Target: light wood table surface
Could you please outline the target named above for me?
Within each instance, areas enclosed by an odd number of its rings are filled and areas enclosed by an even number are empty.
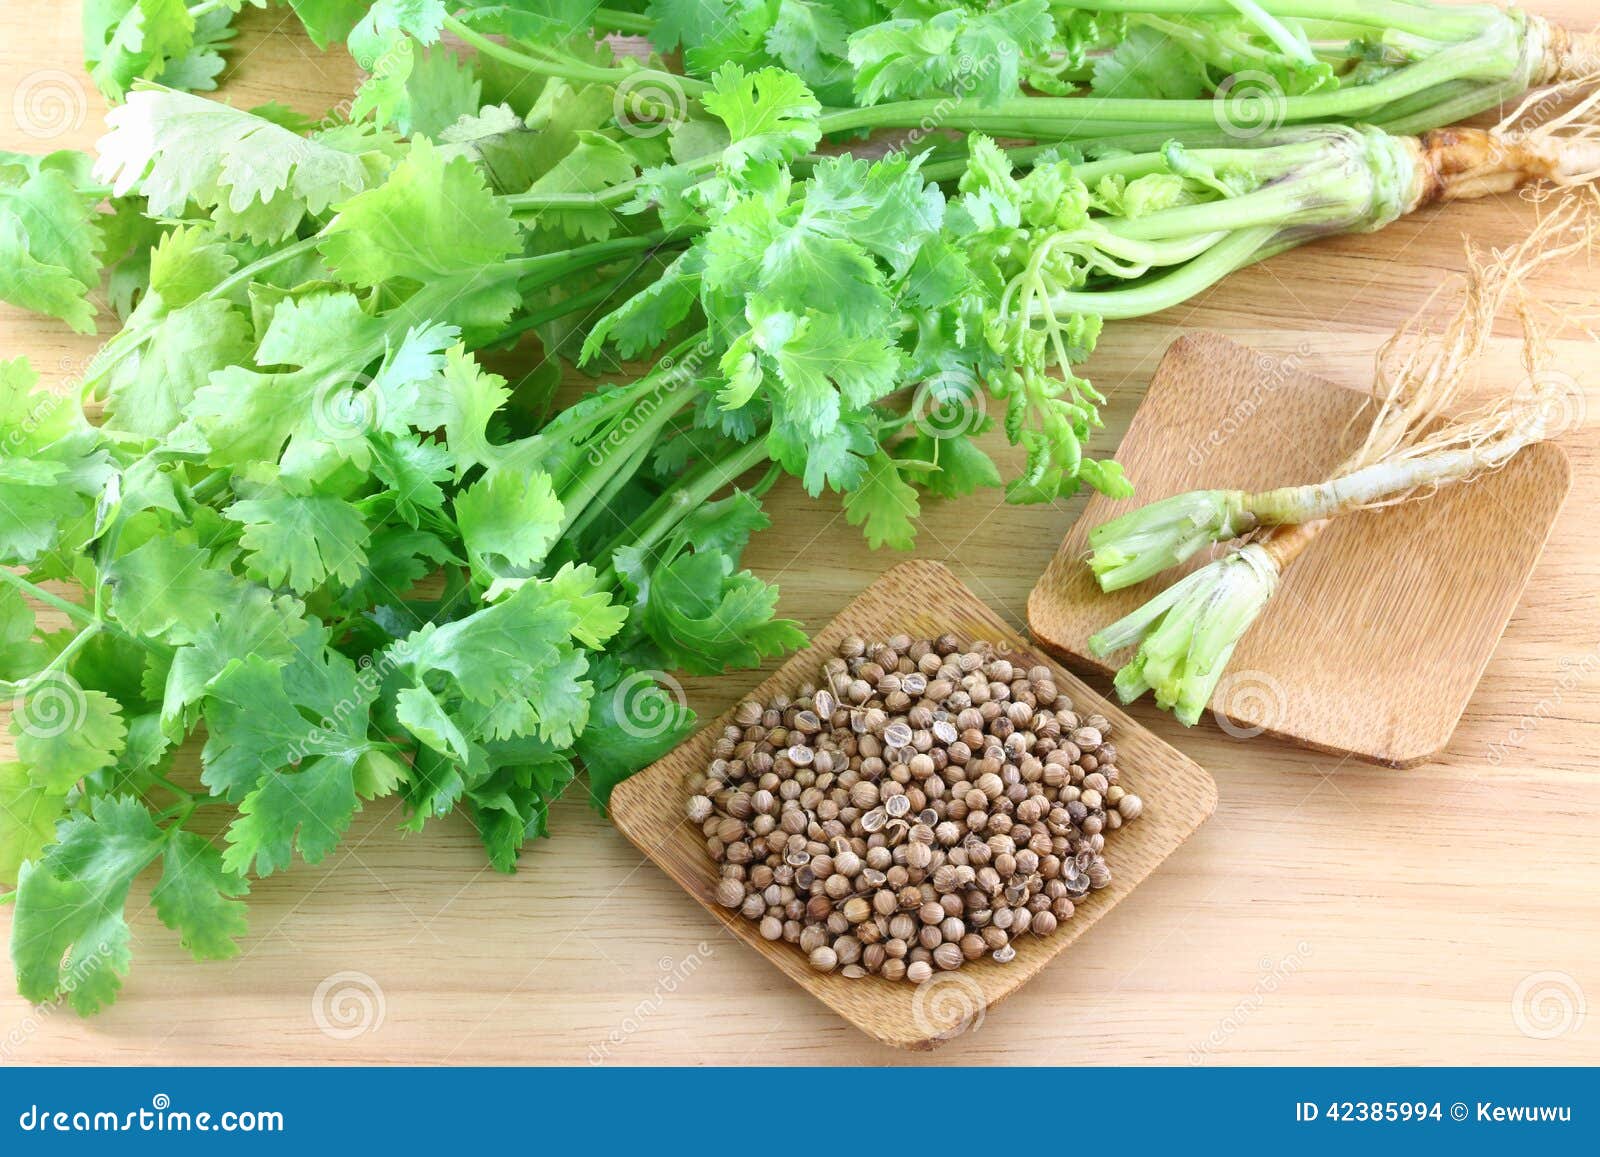
[[[454,816],[402,837],[393,801],[369,805],[334,856],[253,885],[246,951],[232,963],[192,963],[134,888],[135,963],[119,1004],[88,1022],[65,1009],[32,1010],[15,995],[9,965],[0,965],[0,1057],[15,1063],[1014,1063],[1600,1063],[1600,1008],[1584,1019],[1587,999],[1600,1000],[1600,784],[1600,404],[1590,401],[1588,423],[1566,439],[1577,481],[1546,554],[1446,755],[1405,773],[1334,760],[1264,738],[1234,740],[1209,722],[1189,732],[1145,704],[1135,714],[1214,773],[1222,798],[1214,818],[1138,891],[983,1025],[931,1055],[908,1056],[870,1043],[732,939],[575,795],[555,807],[551,838],[531,847],[514,877],[490,872],[467,819]],[[1145,323],[1112,324],[1087,371],[1112,398],[1100,452],[1113,449],[1165,346],[1182,331],[1212,328],[1353,386],[1370,382],[1371,353],[1460,263],[1460,235],[1505,245],[1525,232],[1536,209],[1512,197],[1429,212],[1378,235],[1327,241],[1241,273],[1192,304]],[[77,5],[9,2],[0,7],[0,148],[92,147],[105,109],[81,70]],[[1008,620],[1020,623],[1028,592],[1082,503],[1010,509],[988,495],[927,509],[917,553],[946,562]],[[783,612],[818,627],[898,557],[869,551],[832,501],[812,501],[786,481],[767,502],[778,529],[757,537],[746,563],[783,587]],[[277,9],[246,14],[223,92],[245,108],[275,98],[313,115],[349,96],[356,74],[342,50],[319,55]],[[0,306],[0,357],[26,354],[48,382],[69,389],[97,342]],[[352,983],[381,992],[381,1022],[345,1040],[322,1031],[313,1007]],[[706,716],[724,709],[756,675],[686,681],[692,704]],[[1577,305],[1598,286],[1595,271],[1579,264],[1541,280],[1541,294]],[[59,98],[61,132],[40,138],[18,125],[20,102]],[[1577,28],[1593,22],[1589,0],[1537,0],[1539,10]],[[1600,380],[1595,350],[1571,347],[1568,366],[1594,399]],[[1513,344],[1505,341],[1503,372],[1516,372]]]

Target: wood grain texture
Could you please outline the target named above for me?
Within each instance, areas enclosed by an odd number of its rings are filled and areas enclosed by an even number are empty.
[[[326,863],[297,866],[252,887],[250,936],[234,962],[195,964],[148,908],[148,879],[132,891],[134,965],[120,1003],[93,1021],[23,1003],[0,962],[0,1063],[1060,1064],[1600,1063],[1600,840],[1600,557],[1593,530],[1600,499],[1600,383],[1588,345],[1560,351],[1589,396],[1588,419],[1565,443],[1574,465],[1574,491],[1450,746],[1436,761],[1400,774],[1261,738],[1238,740],[1209,723],[1188,732],[1144,702],[1129,714],[1211,771],[1221,789],[1217,814],[1070,952],[966,1035],[933,1053],[901,1053],[866,1037],[748,951],[575,794],[554,808],[551,837],[530,850],[514,877],[489,872],[471,824],[457,815],[404,835],[392,803],[370,805]],[[1111,324],[1084,372],[1111,396],[1096,453],[1117,446],[1165,348],[1186,330],[1210,329],[1345,385],[1367,388],[1376,346],[1461,268],[1460,236],[1505,246],[1523,237],[1537,209],[1508,197],[1432,210],[1375,235],[1332,239],[1241,272],[1189,304],[1147,321]],[[102,128],[103,107],[82,78],[78,4],[0,5],[0,148],[90,147]],[[1083,509],[1082,499],[1023,509],[983,494],[924,507],[916,556],[942,562],[1019,630],[1028,593]],[[787,480],[765,500],[776,527],[756,537],[744,562],[782,587],[781,612],[817,627],[904,556],[868,550],[832,499],[812,500]],[[276,98],[312,114],[349,97],[355,73],[342,53],[322,54],[286,30],[286,10],[248,11],[222,92],[242,107]],[[0,355],[27,355],[50,383],[69,391],[99,340],[0,306]],[[321,1031],[313,999],[330,976],[364,973],[382,994],[383,1016],[358,1033]],[[81,103],[60,134],[39,137],[15,120],[16,95],[46,74],[75,82]],[[1526,980],[1561,973],[1587,995],[1588,1017],[1543,1025],[1530,1021]],[[757,679],[746,673],[682,681],[692,706],[711,719]],[[1560,304],[1593,305],[1595,271],[1580,263],[1540,277],[1539,295]],[[1593,0],[1534,0],[1535,9],[1578,29],[1595,24]],[[1514,342],[1500,343],[1491,372],[1520,373]],[[531,370],[536,350],[504,358],[502,373]],[[990,439],[1004,472],[1018,471],[1021,457]]]
[[[1046,663],[1056,672],[1058,688],[1081,717],[1100,713],[1110,720],[1122,785],[1147,803],[1139,819],[1108,835],[1105,856],[1114,876],[1108,888],[1084,896],[1073,917],[1048,937],[1020,937],[1015,960],[1004,966],[986,958],[918,986],[871,977],[856,980],[814,972],[794,945],[764,941],[752,922],[719,906],[711,896],[719,876],[698,829],[684,818],[687,777],[709,764],[713,743],[732,717],[728,712],[655,764],[621,784],[612,796],[613,819],[619,830],[694,897],[727,930],[848,1021],[879,1041],[900,1048],[931,1049],[981,1025],[989,1009],[1014,993],[1123,899],[1210,816],[1218,803],[1216,785],[1202,768],[1128,717],[1118,706],[1054,663]],[[938,562],[907,562],[895,567],[855,599],[803,649],[746,696],[764,702],[820,680],[822,664],[847,635],[877,642],[903,632],[915,638],[933,638],[949,630],[967,644],[986,639],[1021,667],[1040,663],[1041,655]]]
[[[1429,760],[1445,748],[1517,604],[1570,488],[1571,465],[1559,445],[1544,443],[1525,450],[1500,471],[1407,504],[1338,519],[1290,566],[1268,607],[1241,641],[1210,705],[1219,725],[1236,733],[1264,734],[1402,769]],[[1201,551],[1184,566],[1129,589],[1103,594],[1085,560],[1091,530],[1139,505],[1204,487],[1258,491],[1321,481],[1360,445],[1375,411],[1372,394],[1331,383],[1216,334],[1195,334],[1173,343],[1120,445],[1117,458],[1138,482],[1139,496],[1125,503],[1094,496],[1028,597],[1029,629],[1040,643],[1078,669],[1111,676],[1132,651],[1099,659],[1088,648],[1088,639],[1229,548]]]

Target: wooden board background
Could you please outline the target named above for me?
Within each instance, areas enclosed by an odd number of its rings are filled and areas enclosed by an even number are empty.
[[[1443,751],[1528,581],[1570,486],[1571,468],[1563,449],[1549,442],[1527,448],[1499,471],[1409,504],[1338,519],[1291,566],[1257,624],[1242,638],[1210,703],[1217,724],[1232,735],[1266,733],[1330,753],[1408,769]],[[1119,449],[1118,459],[1140,488],[1132,502],[1093,496],[1028,598],[1027,619],[1033,637],[1076,669],[1110,678],[1134,653],[1129,649],[1101,659],[1088,647],[1088,639],[1229,548],[1202,551],[1171,573],[1111,594],[1100,590],[1086,561],[1091,530],[1144,503],[1203,488],[1236,487],[1253,492],[1325,479],[1364,440],[1375,410],[1371,395],[1333,383],[1209,332],[1175,341],[1163,359]],[[1368,694],[1365,708],[1352,712],[1351,699]],[[1199,446],[1193,454],[1174,454],[1173,446]],[[1232,419],[1219,428],[1219,411]]]
[[[0,964],[0,1062],[227,1063],[475,1062],[536,1063],[1600,1063],[1600,1015],[1576,1015],[1600,997],[1600,839],[1600,556],[1593,531],[1600,504],[1600,407],[1593,349],[1572,348],[1570,364],[1589,392],[1589,421],[1567,441],[1576,483],[1539,568],[1447,753],[1407,773],[1342,762],[1263,738],[1236,740],[1209,725],[1187,734],[1145,705],[1133,713],[1214,773],[1222,798],[1216,815],[1148,882],[980,1028],[930,1055],[911,1057],[872,1043],[717,929],[695,902],[575,797],[555,808],[553,831],[512,878],[491,874],[464,818],[403,838],[390,805],[369,807],[337,854],[315,869],[300,865],[255,887],[247,951],[234,963],[194,965],[137,899],[135,966],[120,1004],[90,1023],[62,1009],[32,1010],[14,996],[8,966]],[[1210,328],[1348,385],[1369,382],[1371,351],[1459,266],[1460,234],[1504,245],[1524,232],[1535,210],[1507,198],[1431,212],[1377,235],[1341,239],[1273,259],[1156,320],[1112,325],[1088,370],[1111,398],[1101,448],[1114,448],[1164,349],[1181,331]],[[104,110],[81,75],[77,5],[6,2],[0,9],[0,148],[91,146]],[[918,555],[943,561],[1010,622],[1021,624],[1026,596],[1083,503],[1017,510],[989,494],[927,510]],[[832,502],[812,502],[786,483],[768,501],[780,531],[758,538],[746,561],[784,588],[784,612],[819,627],[899,557],[868,552]],[[242,106],[277,98],[313,114],[349,95],[354,74],[341,54],[319,55],[272,11],[247,13],[226,92]],[[96,343],[12,310],[0,310],[0,352],[29,355],[48,380],[67,389]],[[381,990],[382,1015],[354,1034],[314,1003],[348,990],[353,972]],[[46,88],[66,97],[66,131],[45,140],[23,131],[13,110]],[[1597,273],[1578,264],[1540,282],[1547,299],[1589,305]],[[691,703],[714,716],[757,679],[686,680]],[[1595,22],[1591,0],[1537,0],[1536,8],[1577,28]],[[340,1004],[360,1027],[359,1001]]]

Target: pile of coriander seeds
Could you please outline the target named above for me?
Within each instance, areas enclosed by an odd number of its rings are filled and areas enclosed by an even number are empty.
[[[1096,714],[1080,719],[1043,665],[1027,667],[983,641],[965,647],[950,633],[930,642],[899,635],[877,643],[847,637],[813,684],[767,703],[745,700],[715,745],[709,767],[691,777],[688,813],[721,870],[714,899],[758,924],[762,937],[797,944],[817,971],[922,982],[986,955],[1003,964],[1015,958],[1017,938],[1048,935],[1075,913],[1075,902],[1112,881],[1103,853],[1107,834],[1140,815],[1141,799],[1120,785],[1109,721]]]

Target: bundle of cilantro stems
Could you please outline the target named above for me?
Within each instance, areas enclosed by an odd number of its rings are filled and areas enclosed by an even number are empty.
[[[1544,178],[1576,183],[1600,169],[1582,117],[1527,132],[1406,135],[1576,71],[1583,45],[1519,14],[1454,18],[1413,2],[1361,6],[1345,23],[1303,19],[1306,5],[1265,0],[1190,20],[1160,2],[896,9],[750,4],[744,41],[719,40],[681,4],[633,12],[557,4],[293,3],[318,43],[344,37],[371,72],[351,109],[314,125],[276,105],[247,112],[172,88],[204,86],[234,3],[194,5],[182,20],[146,4],[93,4],[89,55],[97,82],[120,99],[97,155],[0,156],[0,297],[92,332],[99,285],[121,320],[70,399],[42,391],[25,362],[0,365],[0,671],[14,698],[15,761],[0,765],[0,878],[16,884],[11,948],[22,993],[94,1012],[115,998],[131,954],[124,906],[135,877],[159,861],[153,908],[198,958],[231,956],[245,930],[247,880],[328,855],[364,801],[398,796],[410,828],[462,808],[505,871],[582,766],[594,800],[687,734],[693,717],[662,685],[668,674],[753,666],[804,641],[797,625],[774,617],[777,590],[739,566],[766,489],[788,472],[816,496],[833,489],[872,545],[910,546],[920,502],[1002,484],[979,439],[995,423],[1028,459],[1007,499],[1050,502],[1084,486],[1130,494],[1116,464],[1084,455],[1101,397],[1071,370],[1092,351],[1103,320],[1166,309],[1248,263],[1324,234],[1378,228],[1425,204]],[[534,333],[547,353],[623,375],[551,415],[548,366],[513,388],[473,356]],[[1283,128],[1239,130],[1219,74],[1249,61],[1287,86]],[[869,158],[823,151],[871,128],[919,126],[935,112],[972,133]],[[597,34],[614,28],[685,46],[689,75],[615,58]],[[797,20],[809,13],[836,48],[793,72]],[[986,59],[1001,81],[972,87],[941,60]],[[1057,97],[1081,81],[1139,97]],[[198,780],[177,749],[203,731]],[[1037,13],[1033,41],[994,24]],[[478,53],[470,62],[439,38],[446,29]]]

